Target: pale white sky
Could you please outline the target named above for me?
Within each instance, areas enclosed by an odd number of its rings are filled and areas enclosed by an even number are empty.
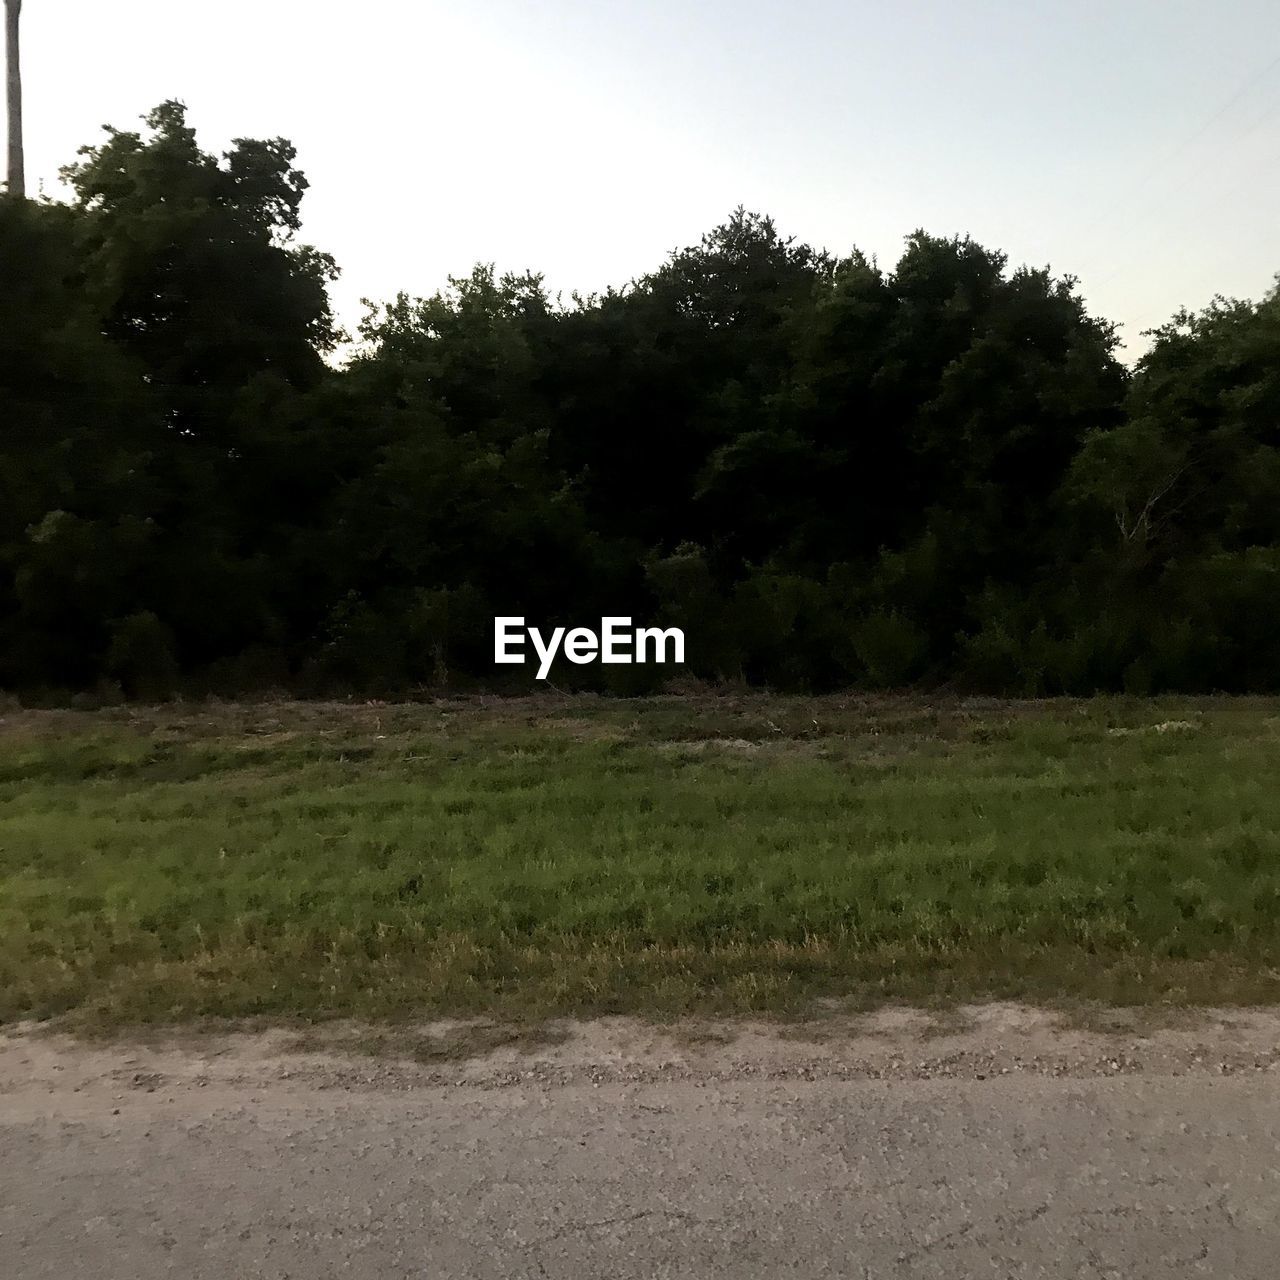
[[[57,169],[106,122],[130,129],[147,108],[168,96],[184,99],[205,148],[220,151],[234,135],[291,137],[312,185],[303,209],[305,238],[334,254],[344,272],[334,296],[344,322],[355,323],[361,295],[428,294],[478,261],[543,271],[553,289],[589,291],[625,282],[725,218],[737,203],[774,216],[783,231],[842,253],[857,245],[890,266],[911,229],[968,234],[1021,260],[1078,275],[1093,309],[1122,323],[1133,354],[1139,329],[1161,322],[1179,305],[1202,306],[1217,292],[1258,298],[1280,270],[1280,7],[1276,0],[811,0],[222,0],[25,0],[23,17],[29,187],[57,191]]]

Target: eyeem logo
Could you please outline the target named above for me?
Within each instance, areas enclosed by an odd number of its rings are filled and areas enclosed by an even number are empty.
[[[525,664],[524,645],[526,638],[531,641],[539,662],[536,679],[545,680],[562,644],[565,657],[571,662],[582,665],[598,660],[606,664],[683,662],[685,651],[684,633],[679,629],[640,628],[631,630],[631,617],[602,617],[600,634],[584,627],[571,628],[556,627],[547,640],[536,627],[526,627],[523,616],[503,616],[494,618],[494,661],[498,664]]]

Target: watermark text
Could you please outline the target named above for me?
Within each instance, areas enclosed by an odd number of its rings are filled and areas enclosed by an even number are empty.
[[[679,628],[633,628],[630,616],[607,616],[602,618],[599,632],[586,627],[555,627],[546,638],[537,627],[526,627],[524,616],[499,616],[494,618],[494,660],[496,664],[523,664],[530,659],[526,647],[528,642],[538,662],[537,679],[546,679],[559,652],[571,662],[581,665],[597,661],[606,664],[683,663],[685,659],[685,637]]]

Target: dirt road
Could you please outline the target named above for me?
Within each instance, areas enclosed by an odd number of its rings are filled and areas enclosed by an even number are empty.
[[[0,1039],[0,1273],[7,1278],[310,1280],[326,1277],[957,1277],[1223,1277],[1273,1280],[1280,1244],[1280,1013],[1209,1015],[1182,1029],[1064,1032],[1045,1014],[994,1006],[939,1028],[918,1015],[891,1013],[811,1042],[752,1027],[693,1040],[616,1022],[576,1028],[561,1041],[433,1065],[292,1048],[286,1033],[99,1048],[20,1032]]]

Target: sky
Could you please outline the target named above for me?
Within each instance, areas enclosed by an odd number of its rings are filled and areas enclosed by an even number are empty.
[[[843,255],[856,246],[891,268],[911,230],[968,235],[1023,262],[1076,276],[1092,311],[1120,323],[1126,359],[1142,352],[1141,331],[1219,295],[1260,298],[1280,271],[1280,4],[1275,0],[435,0],[225,0],[201,5],[168,0],[24,0],[23,45],[28,187],[59,195],[58,170],[107,123],[126,129],[161,99],[183,99],[204,148],[220,152],[237,136],[290,137],[312,186],[303,205],[304,239],[334,254],[343,273],[333,292],[339,316],[352,328],[363,312],[360,299],[432,293],[479,262],[542,272],[553,291],[590,293],[634,278],[724,220],[737,204],[772,216],[784,233]]]

